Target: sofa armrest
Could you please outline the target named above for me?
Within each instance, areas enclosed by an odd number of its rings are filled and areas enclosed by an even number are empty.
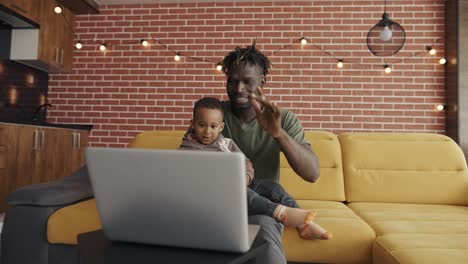
[[[33,264],[49,264],[54,262],[54,256],[59,254],[52,254],[55,246],[48,243],[47,236],[47,223],[49,216],[57,210],[71,204],[93,197],[93,193],[87,168],[88,167],[84,166],[71,175],[54,182],[25,186],[13,192],[6,198],[9,205],[5,215],[1,236],[0,259],[2,264],[12,264],[16,263]],[[76,252],[76,247],[69,247],[68,251],[68,260],[60,263],[76,263],[78,259]]]
[[[48,253],[49,251],[49,244],[47,240],[47,218],[59,208],[55,207],[23,206],[21,205],[8,208],[5,215],[1,237],[1,264],[8,264],[20,263],[29,264],[49,264],[49,258]]]
[[[7,203],[12,206],[24,205],[41,206],[57,206],[75,203],[75,202],[93,197],[93,193],[90,181],[87,167],[83,166],[71,175],[54,182],[30,185],[18,189],[7,196]]]

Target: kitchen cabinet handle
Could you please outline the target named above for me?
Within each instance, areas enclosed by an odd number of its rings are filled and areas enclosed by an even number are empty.
[[[43,131],[39,131],[41,132],[41,138],[40,149],[41,149],[43,148],[45,143],[44,144],[45,140],[45,131],[41,130]]]
[[[78,137],[77,144],[77,149],[79,150],[81,147],[81,134],[79,133],[77,133],[77,139]]]
[[[62,49],[61,48],[60,60],[60,64],[63,65],[64,50]]]
[[[59,48],[55,48],[55,59],[54,59],[57,64],[59,61]]]
[[[39,148],[38,143],[39,145],[39,132],[38,130],[34,130],[33,137],[33,150],[37,150]]]
[[[81,145],[81,134],[76,132],[73,132],[73,149],[78,149],[76,150],[80,149]]]
[[[75,149],[76,147],[76,133],[74,132],[72,132],[72,148]]]

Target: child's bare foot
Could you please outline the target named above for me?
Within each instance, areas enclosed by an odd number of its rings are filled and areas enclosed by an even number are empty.
[[[306,239],[322,239],[326,240],[330,239],[334,236],[322,227],[316,223],[312,221],[307,221],[305,225],[304,223],[299,229],[299,233],[301,238]]]
[[[286,226],[291,227],[299,227],[303,225],[309,221],[312,221],[316,215],[316,211],[308,211],[303,209],[297,208],[287,207],[279,204],[275,211],[274,215],[276,219],[277,219]]]

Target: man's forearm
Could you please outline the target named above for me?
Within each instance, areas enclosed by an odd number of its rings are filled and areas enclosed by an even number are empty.
[[[320,170],[319,161],[316,155],[312,149],[309,145],[301,145],[287,134],[283,129],[279,136],[275,138],[288,161],[290,165],[297,174],[305,180],[310,182],[314,182],[318,179],[320,174]]]

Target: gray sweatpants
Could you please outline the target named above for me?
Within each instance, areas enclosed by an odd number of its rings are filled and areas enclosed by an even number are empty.
[[[271,181],[254,179],[247,189],[248,212],[249,216],[248,220],[250,224],[256,224],[262,226],[258,236],[267,242],[268,246],[266,253],[257,257],[257,263],[264,264],[285,264],[286,260],[282,246],[282,237],[283,225],[273,218],[274,211],[279,204],[280,204],[290,207],[300,208],[297,203],[278,183]]]

